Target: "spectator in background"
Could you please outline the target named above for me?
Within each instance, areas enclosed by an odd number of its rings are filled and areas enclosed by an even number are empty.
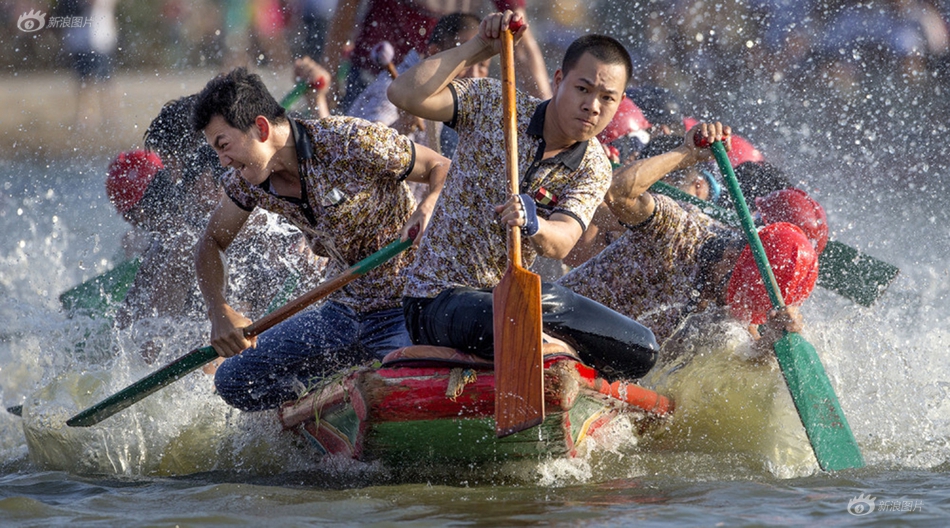
[[[258,56],[258,62],[266,62],[278,65],[285,65],[291,63],[291,54],[286,31],[287,22],[285,18],[284,7],[280,0],[250,0],[253,7],[252,17],[254,41],[261,52]]]
[[[416,118],[398,109],[389,101],[386,92],[392,81],[391,75],[387,70],[379,73],[375,81],[359,94],[350,108],[349,115],[362,118],[389,126],[449,158],[453,155],[459,136],[451,129],[433,121],[425,122],[423,131],[418,128]],[[480,19],[474,15],[463,13],[452,13],[442,17],[433,29],[425,54],[418,54],[415,49],[410,50],[403,61],[397,67],[397,71],[404,72],[426,57],[459,45],[474,37],[478,30]],[[489,61],[486,60],[460,73],[459,77],[481,78],[488,75]]]
[[[297,0],[293,5],[294,19],[299,21],[293,40],[294,44],[293,49],[297,56],[323,57],[326,37],[338,0]]]
[[[389,41],[394,49],[393,64],[400,64],[411,49],[425,55],[430,35],[440,16],[454,12],[482,13],[479,7],[494,7],[500,11],[509,9],[524,15],[524,0],[498,0],[486,1],[466,0],[450,3],[431,0],[340,0],[328,34],[323,62],[331,73],[338,75],[345,55],[345,43],[352,41],[354,46],[349,58],[349,67],[342,99],[338,103],[344,113],[348,113],[351,103],[367,85],[373,81],[382,68],[372,60],[371,53],[373,48],[382,41]],[[516,52],[519,73],[518,82],[525,91],[542,99],[551,98],[551,86],[540,49],[530,29]],[[356,20],[359,12],[365,12],[361,20]]]
[[[933,6],[914,0],[864,0],[847,5],[835,14],[826,25],[817,49],[826,72],[837,79],[839,90],[846,94],[851,93],[861,82],[863,76],[870,75],[876,79],[875,72],[881,73],[898,72],[907,80],[915,82],[923,80],[926,76],[928,57],[946,54],[949,38],[945,22]]]
[[[750,51],[750,62],[756,67],[765,66],[776,81],[782,79],[789,68],[798,66],[808,55],[817,36],[815,29],[817,21],[811,14],[817,6],[817,0],[748,0],[752,23],[757,36],[761,41],[760,45],[752,47]]]
[[[71,61],[74,70],[78,78],[78,86],[74,120],[74,124],[77,129],[95,129],[112,120],[111,112],[113,99],[111,78],[114,68],[113,61],[118,41],[115,17],[115,5],[117,0],[67,0],[57,4],[54,14],[57,17],[82,18],[83,24],[79,27],[72,25],[63,29],[63,49]]]

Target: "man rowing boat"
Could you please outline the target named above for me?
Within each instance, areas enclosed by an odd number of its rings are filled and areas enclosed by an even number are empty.
[[[538,255],[559,259],[568,253],[584,231],[610,183],[611,166],[595,137],[613,118],[632,70],[629,55],[619,42],[603,35],[589,35],[576,40],[566,52],[562,67],[556,72],[554,96],[547,102],[519,93],[516,113],[522,194],[509,197],[504,172],[501,83],[495,79],[456,79],[458,72],[500,53],[500,34],[521,17],[509,12],[492,14],[482,20],[478,35],[461,45],[429,57],[395,79],[387,93],[396,106],[426,119],[447,123],[458,132],[460,140],[444,190],[417,259],[410,271],[404,304],[410,334],[414,343],[453,347],[490,358],[494,351],[492,291],[506,273],[506,226],[521,228],[524,235],[523,253],[528,268]],[[613,376],[640,377],[652,367],[658,347],[649,328],[555,284],[542,284],[542,322],[545,331],[574,345],[584,361]],[[513,35],[516,41],[524,34],[524,27]]]
[[[739,232],[714,220],[694,206],[682,205],[667,197],[648,192],[649,187],[673,171],[685,171],[712,158],[709,149],[696,145],[697,134],[710,142],[720,140],[729,145],[731,128],[719,124],[700,123],[688,132],[681,146],[666,153],[640,160],[617,170],[606,199],[613,221],[624,227],[626,232],[601,252],[560,279],[558,283],[650,325],[662,344],[688,315],[717,307],[729,307],[733,315],[747,323],[758,325],[771,318],[776,329],[769,328],[770,339],[764,340],[769,346],[785,330],[797,332],[803,327],[797,306],[809,296],[817,278],[817,242],[811,240],[799,226],[780,221],[767,226],[760,234],[787,305],[784,309],[772,312],[750,252]]]
[[[256,207],[280,213],[305,233],[314,252],[329,258],[327,275],[335,276],[396,238],[407,239],[411,228],[417,228],[422,239],[448,168],[449,160],[386,127],[355,118],[333,117],[311,121],[289,118],[258,77],[241,68],[211,80],[199,95],[193,116],[194,129],[202,131],[224,166],[234,169],[223,177],[226,196],[220,200],[198,245],[196,262],[200,289],[207,304],[212,325],[212,346],[225,360],[215,376],[216,391],[230,404],[245,410],[264,410],[298,396],[298,387],[348,365],[382,357],[386,352],[410,344],[400,304],[405,269],[413,255],[398,255],[372,275],[335,293],[325,304],[295,316],[255,339],[246,339],[242,330],[252,322],[228,304],[224,253]],[[417,204],[406,181],[429,184],[429,194]]]

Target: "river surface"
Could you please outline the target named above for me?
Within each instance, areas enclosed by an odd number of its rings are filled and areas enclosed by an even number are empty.
[[[900,267],[901,274],[873,308],[863,308],[819,288],[803,308],[807,326],[804,336],[817,348],[865,457],[867,468],[830,474],[818,471],[774,365],[745,367],[727,352],[681,378],[676,423],[657,439],[636,440],[619,425],[575,459],[461,468],[417,467],[410,471],[346,460],[317,461],[307,447],[280,428],[271,414],[249,415],[230,410],[213,393],[209,377],[195,373],[93,428],[65,428],[65,418],[155,370],[135,353],[146,339],[157,343],[165,362],[205,344],[209,325],[203,321],[150,320],[118,332],[101,321],[63,314],[57,295],[118,263],[124,226],[103,193],[106,157],[0,162],[0,400],[5,407],[24,404],[24,418],[0,412],[0,526],[120,526],[523,525],[663,526],[808,525],[944,526],[950,514],[950,364],[947,360],[950,280],[950,195],[947,191],[946,129],[932,124],[940,114],[903,97],[900,101],[797,99],[793,92],[749,99],[738,92],[734,110],[717,109],[721,116],[750,124],[744,130],[771,159],[793,174],[826,206],[834,238]]]

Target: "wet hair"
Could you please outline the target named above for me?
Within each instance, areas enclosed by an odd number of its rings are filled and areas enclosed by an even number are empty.
[[[630,55],[621,43],[612,37],[596,34],[590,34],[581,37],[572,42],[566,51],[562,62],[561,71],[565,75],[576,66],[583,53],[588,53],[597,59],[607,64],[619,64],[624,66],[626,73],[624,85],[628,83],[632,76],[633,70],[632,61]]]
[[[144,134],[144,144],[145,148],[156,153],[164,160],[172,158],[182,160],[195,151],[204,142],[204,138],[191,127],[191,115],[198,95],[191,95],[167,102],[151,122]]]
[[[651,125],[656,126],[665,125],[683,127],[682,123],[684,112],[683,108],[675,94],[670,90],[657,86],[642,86],[629,89],[625,93],[642,112]]]
[[[167,162],[173,159],[178,161],[182,170],[181,178],[186,185],[195,181],[200,175],[209,170],[213,171],[212,175],[217,181],[226,169],[220,166],[216,153],[206,142],[204,137],[191,126],[191,119],[198,97],[197,93],[167,102],[150,124],[144,135],[144,145],[146,149],[156,153]]]
[[[244,68],[236,68],[228,73],[219,75],[211,80],[198,95],[192,115],[191,123],[194,130],[199,132],[205,129],[214,116],[220,115],[228,125],[244,132],[249,130],[258,116],[263,116],[273,122],[282,122],[286,120],[286,112],[266,88],[260,76],[250,73]]]
[[[170,210],[177,209],[176,204],[180,202],[179,198],[182,191],[181,186],[174,183],[171,178],[168,169],[162,169],[157,172],[145,191],[141,199],[135,206],[150,218],[158,218],[170,214]]]
[[[762,162],[744,162],[737,166],[734,171],[745,199],[747,203],[752,203],[755,198],[765,196],[775,191],[788,188],[793,186],[784,171],[773,165]]]
[[[731,270],[718,285],[713,283],[712,268],[723,259],[727,250],[732,249],[740,251],[746,243],[743,237],[736,231],[720,230],[717,234],[702,244],[698,257],[699,267],[699,275],[696,280],[700,290],[718,287],[728,282]]]
[[[638,159],[642,159],[652,157],[669,152],[683,145],[684,137],[672,134],[654,134],[651,138],[650,142],[640,151]]]
[[[466,31],[478,30],[480,23],[480,19],[476,16],[469,13],[457,12],[442,16],[432,30],[428,43],[435,46],[441,50],[445,50],[460,44],[459,39],[459,35]]]

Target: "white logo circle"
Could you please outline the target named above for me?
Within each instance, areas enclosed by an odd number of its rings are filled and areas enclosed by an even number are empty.
[[[876,498],[864,494],[860,494],[849,501],[847,509],[848,513],[855,516],[864,516],[874,511]]]
[[[36,10],[32,10],[20,16],[17,23],[17,28],[22,31],[28,33],[37,31],[45,27],[45,13]]]

